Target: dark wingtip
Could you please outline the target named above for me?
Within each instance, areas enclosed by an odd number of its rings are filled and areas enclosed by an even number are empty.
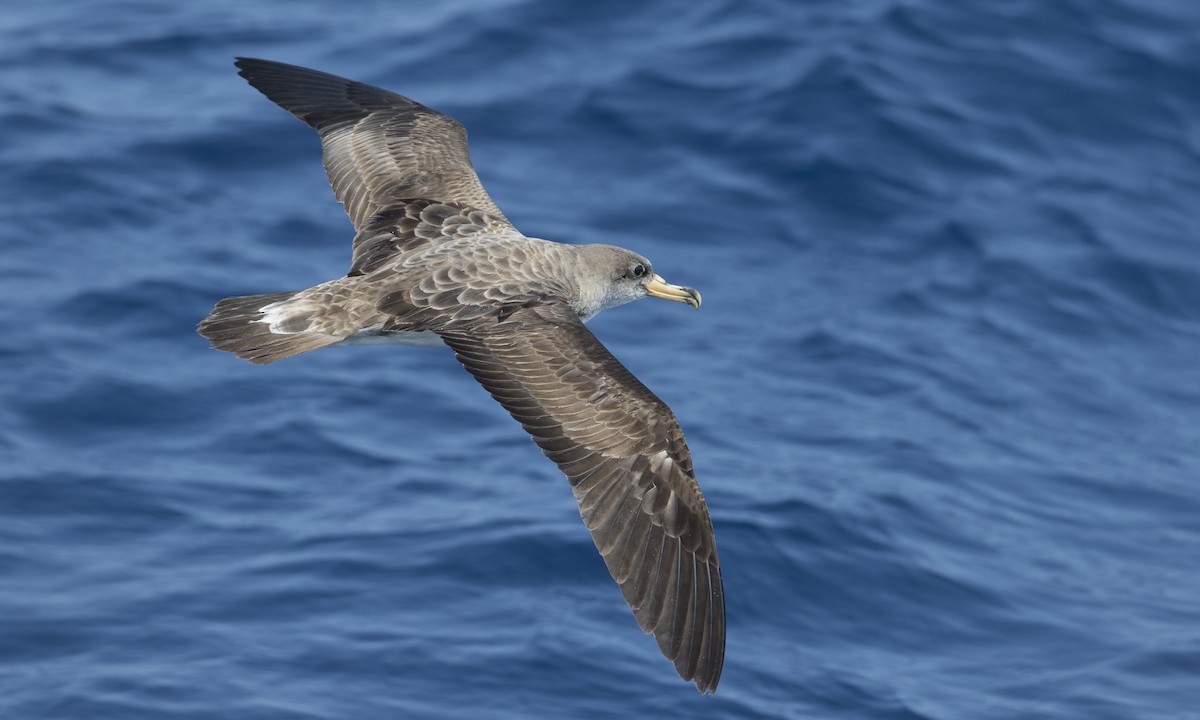
[[[723,667],[723,657],[718,656],[715,663],[715,667],[703,674],[697,674],[690,678],[699,692],[703,695],[715,695]]]
[[[270,62],[261,59],[238,56],[234,58],[234,65],[240,70],[239,74],[243,74],[247,69],[249,65],[250,67]]]
[[[242,56],[236,56],[234,60],[234,65],[240,69],[244,70],[249,67],[258,66],[269,66],[271,65],[286,66],[286,64],[275,61]]]
[[[293,66],[275,61],[239,56],[235,57],[234,64],[239,70],[238,75],[249,81],[253,84],[254,78],[273,68],[278,69],[284,69],[307,70],[298,66]]]
[[[721,676],[723,661],[718,661],[716,669],[705,676],[698,676],[693,680],[697,689],[702,695],[715,696],[718,684],[720,680]]]
[[[397,110],[402,107],[423,107],[391,92],[342,77],[300,66],[275,61],[244,57],[236,57],[234,64],[239,70],[239,75],[262,94],[318,131],[322,131],[332,124],[356,121],[378,110]]]
[[[254,80],[262,75],[262,70],[275,63],[270,61],[254,58],[240,57],[236,57],[234,63],[238,70],[238,75],[257,88]]]

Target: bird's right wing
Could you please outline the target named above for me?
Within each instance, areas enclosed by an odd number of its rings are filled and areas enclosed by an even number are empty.
[[[689,451],[674,414],[603,346],[564,302],[529,302],[465,325],[436,329],[467,370],[512,414],[569,479],[586,526],[643,631],[653,633],[662,651],[683,678],[694,681],[701,693],[714,691],[722,670],[725,642],[725,619],[722,581],[709,512],[694,475]]]
[[[426,199],[475,208],[507,224],[507,220],[483,188],[470,161],[465,130],[456,120],[390,91],[326,73],[287,64],[251,58],[237,58],[238,73],[264,95],[318,131],[323,145],[325,166],[337,199],[342,202],[356,229],[362,230],[377,213],[407,199]]]

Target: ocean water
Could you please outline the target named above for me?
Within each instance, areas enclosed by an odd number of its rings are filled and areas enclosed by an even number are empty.
[[[1200,4],[1165,0],[820,0],[570,3],[530,0],[419,2],[63,2],[0,9],[0,718],[27,719],[641,718],[1200,719]],[[316,136],[234,75],[235,54],[285,60],[385,86],[456,116],[469,128],[477,170],[498,204],[525,234],[573,242],[614,242],[646,254],[665,277],[704,292],[702,311],[646,300],[594,319],[593,331],[679,415],[715,522],[728,602],[728,653],[718,693],[701,698],[641,634],[594,550],[563,477],[443,349],[337,348],[259,368],[211,350],[193,327],[225,295],[300,289],[345,272],[352,228],[326,186]]]

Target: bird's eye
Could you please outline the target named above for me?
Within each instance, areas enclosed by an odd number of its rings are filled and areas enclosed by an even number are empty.
[[[632,274],[634,278],[639,278],[645,275],[646,271],[646,267],[642,264],[639,263],[632,268]]]

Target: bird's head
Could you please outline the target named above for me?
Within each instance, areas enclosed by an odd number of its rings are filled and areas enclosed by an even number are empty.
[[[587,269],[581,277],[593,279],[580,282],[581,302],[588,317],[602,310],[617,306],[647,296],[684,303],[699,309],[701,302],[700,293],[693,289],[668,283],[659,275],[655,273],[649,260],[629,250],[609,245],[580,246],[582,266]]]

